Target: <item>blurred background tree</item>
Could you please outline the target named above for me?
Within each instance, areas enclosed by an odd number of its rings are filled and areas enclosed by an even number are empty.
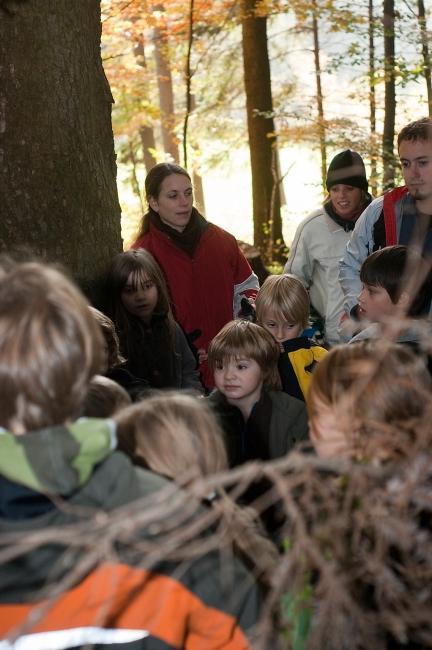
[[[144,175],[154,160],[185,160],[193,176],[198,202],[208,218],[257,246],[269,261],[288,242],[299,220],[324,199],[323,189],[328,161],[335,153],[347,147],[358,150],[365,157],[374,195],[400,181],[400,173],[394,157],[395,133],[407,122],[429,113],[430,97],[429,7],[420,0],[415,8],[403,0],[361,0],[354,5],[346,0],[216,0],[173,0],[163,3],[152,0],[103,0],[103,61],[115,97],[114,122],[117,149],[121,155],[120,173],[123,211],[123,233],[126,244],[132,239],[146,201],[142,195]],[[254,74],[267,93],[264,102],[250,91]],[[263,129],[259,141],[256,137],[257,126]],[[260,37],[251,28],[261,25]],[[162,101],[162,86],[168,100]]]

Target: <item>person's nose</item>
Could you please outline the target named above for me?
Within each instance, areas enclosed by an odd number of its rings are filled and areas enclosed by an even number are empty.
[[[279,341],[283,340],[284,336],[284,330],[283,326],[278,326],[276,332],[277,337],[278,341]]]
[[[412,174],[414,178],[418,178],[420,175],[420,168],[417,162],[415,160],[414,162],[411,167],[412,167]]]
[[[365,303],[364,302],[365,292],[364,288],[363,288],[360,293],[358,297],[358,300],[359,304]]]
[[[403,173],[405,181],[413,180],[414,179],[418,178],[419,174],[419,168],[416,162],[414,161],[409,165],[410,166],[403,169]]]
[[[224,378],[227,382],[227,380],[232,380],[235,376],[235,371],[234,367],[230,364],[230,365],[225,367],[224,370]]]
[[[134,299],[136,303],[140,303],[145,296],[145,290],[141,288],[139,288],[134,294]]]

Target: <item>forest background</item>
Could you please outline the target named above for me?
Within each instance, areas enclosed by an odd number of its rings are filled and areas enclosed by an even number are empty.
[[[93,303],[102,307],[107,296],[106,275],[113,256],[131,243],[146,207],[143,188],[146,171],[158,161],[175,160],[188,168],[193,177],[197,205],[208,218],[257,248],[267,263],[284,259],[298,221],[323,201],[325,172],[330,159],[347,146],[364,155],[374,196],[401,181],[394,144],[397,131],[407,122],[432,113],[431,58],[431,0],[318,0],[129,0],[0,0],[0,251],[61,263],[68,268]]]
[[[187,167],[193,176],[197,203],[209,220],[227,229],[238,238],[257,245],[268,259],[276,257],[285,244],[289,246],[298,222],[324,200],[325,171],[333,155],[346,148],[357,149],[364,157],[374,196],[401,181],[394,149],[395,133],[407,122],[432,113],[430,3],[423,0],[360,0],[354,4],[343,0],[171,0],[165,3],[155,0],[102,0],[102,60],[114,96],[113,121],[117,155],[119,196],[122,208],[122,235],[126,246],[132,241],[145,206],[143,187],[146,171],[158,161],[173,160]]]

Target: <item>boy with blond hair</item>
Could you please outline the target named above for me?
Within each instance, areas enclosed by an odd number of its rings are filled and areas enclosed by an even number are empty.
[[[310,305],[308,292],[301,281],[293,275],[289,274],[268,276],[256,298],[256,310],[257,322],[272,334],[279,346],[280,354],[278,365],[283,390],[290,395],[304,401],[310,383],[312,372],[316,364],[324,357],[327,352],[323,347],[316,345],[314,341],[303,335],[303,331],[307,328]]]

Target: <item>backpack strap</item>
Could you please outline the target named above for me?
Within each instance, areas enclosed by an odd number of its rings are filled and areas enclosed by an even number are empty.
[[[383,211],[385,231],[385,245],[389,246],[397,244],[397,231],[396,226],[395,203],[399,201],[408,191],[408,187],[405,186],[392,189],[384,195],[383,204]]]

